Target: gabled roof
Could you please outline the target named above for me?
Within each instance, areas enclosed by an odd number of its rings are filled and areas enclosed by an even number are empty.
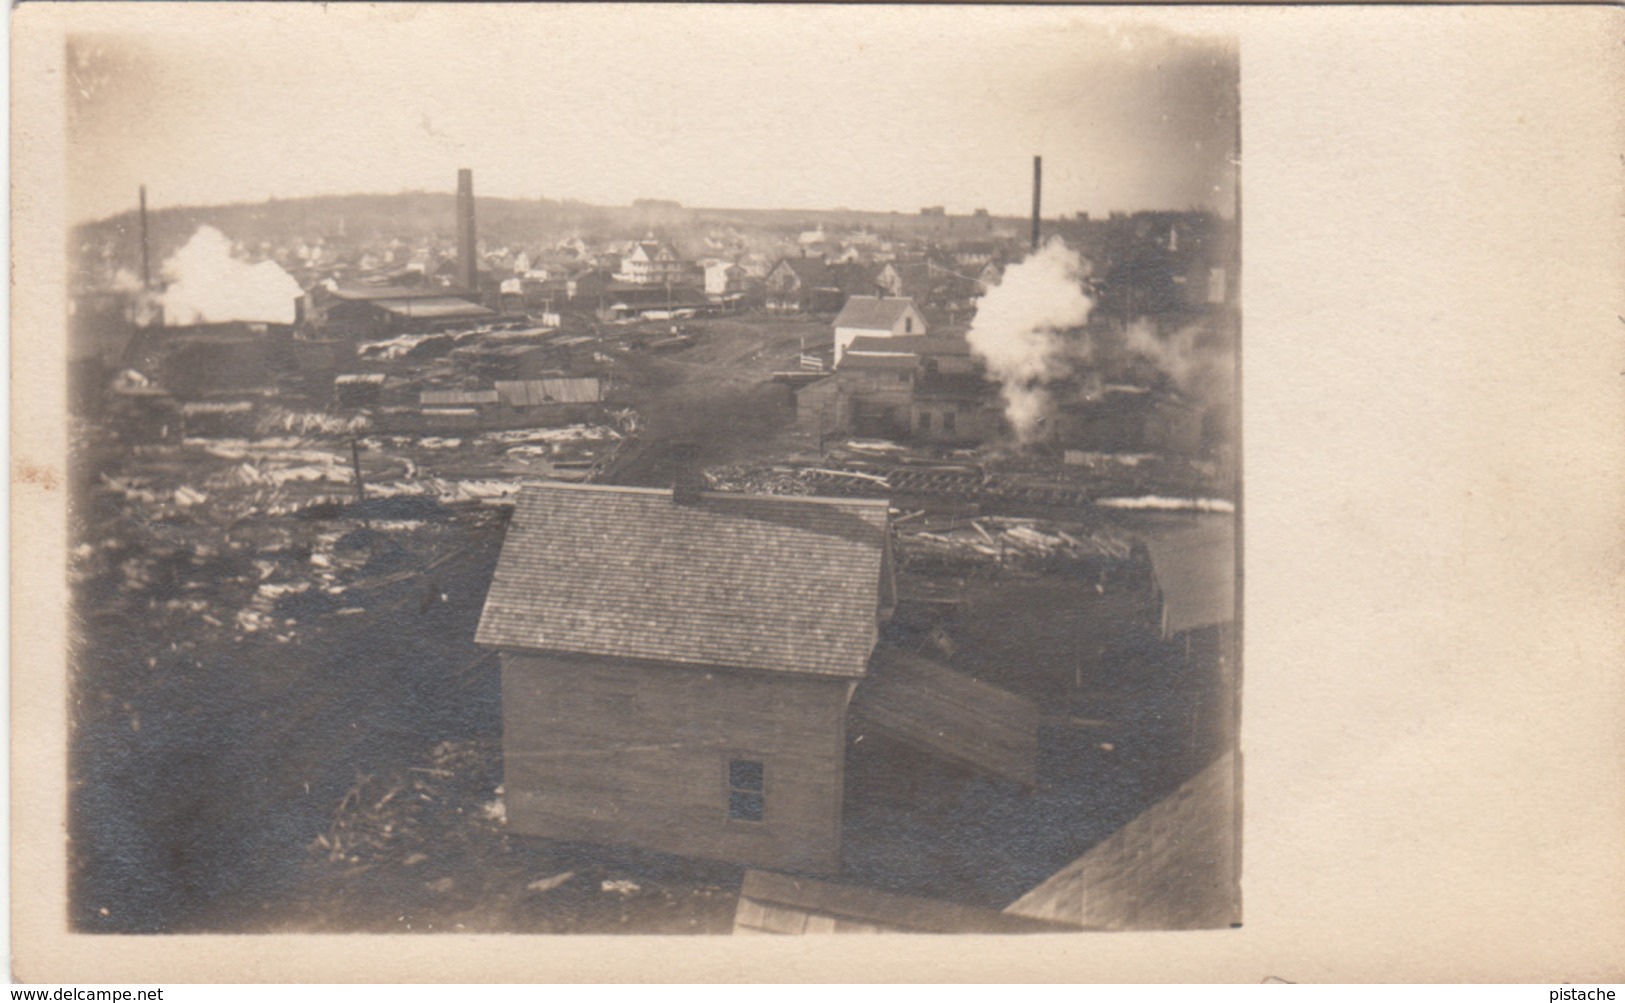
[[[771,271],[775,271],[781,266],[789,268],[803,285],[810,288],[830,286],[832,281],[828,266],[822,258],[804,257],[788,257],[780,259]]]
[[[911,298],[903,297],[851,296],[833,323],[836,328],[852,328],[890,331],[908,310],[913,309],[917,315],[919,311]]]
[[[525,486],[520,494],[477,631],[477,643],[501,648],[560,651],[599,656],[852,677],[862,677],[878,634],[878,616],[893,602],[886,501],[703,493],[696,504],[677,504],[669,490],[550,483]]]
[[[850,294],[872,294],[883,269],[874,265],[851,262],[835,265],[830,268],[832,280],[837,287]]]
[[[652,261],[664,259],[669,260],[675,260],[675,254],[658,241],[641,241],[636,244],[626,256],[627,260],[635,260],[639,259]]]

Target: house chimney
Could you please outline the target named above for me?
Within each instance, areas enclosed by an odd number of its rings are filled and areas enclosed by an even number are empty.
[[[706,486],[699,464],[699,448],[696,443],[684,442],[671,445],[670,454],[673,466],[673,502],[682,505],[698,505]]]
[[[143,290],[151,289],[150,264],[150,244],[147,213],[146,187],[142,184],[139,189],[139,220],[141,247],[141,273]]]
[[[465,291],[471,293],[478,292],[478,271],[474,200],[471,168],[461,168],[458,173],[456,216],[458,257],[456,275],[459,286]]]
[[[1035,155],[1033,159],[1033,183],[1032,206],[1031,241],[1032,250],[1036,251],[1040,245],[1041,210],[1042,157]]]

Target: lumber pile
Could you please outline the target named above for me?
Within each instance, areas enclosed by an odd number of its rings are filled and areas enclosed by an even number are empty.
[[[313,856],[335,865],[348,865],[351,874],[385,862],[411,866],[439,855],[455,855],[471,841],[488,837],[503,826],[505,815],[500,786],[491,800],[489,784],[497,772],[498,753],[494,742],[445,742],[432,749],[424,764],[388,775],[360,775],[338,804],[328,831],[318,835],[309,848]],[[480,804],[478,812],[464,812],[463,807]]]
[[[1133,551],[1132,542],[1125,536],[1100,528],[1064,527],[1039,520],[988,516],[979,518],[942,521],[925,520],[897,525],[897,547],[904,559],[989,564],[1036,564],[1064,562],[1129,561]]]

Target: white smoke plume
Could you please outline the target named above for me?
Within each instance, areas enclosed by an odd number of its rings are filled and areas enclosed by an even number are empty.
[[[1058,238],[1053,238],[1039,250],[1006,270],[1001,281],[980,299],[967,338],[972,351],[984,361],[989,377],[1000,383],[1007,419],[1019,441],[1030,441],[1051,409],[1048,385],[1071,374],[1075,364],[1087,360],[1090,346],[1086,339],[1066,339],[1062,333],[1086,323],[1093,304],[1082,288],[1089,266]]]
[[[1141,320],[1129,325],[1124,333],[1123,346],[1126,351],[1146,359],[1169,378],[1175,388],[1183,392],[1188,391],[1199,367],[1205,364],[1196,351],[1196,341],[1202,330],[1200,325],[1189,325],[1165,335],[1160,335],[1149,321]]]
[[[111,289],[117,292],[126,293],[140,293],[144,288],[141,278],[131,270],[120,266],[115,272],[111,282]]]
[[[237,322],[292,324],[295,319],[295,300],[303,294],[298,282],[272,260],[249,264],[232,256],[231,241],[217,229],[202,225],[185,245],[163,264],[163,274],[169,283],[162,297],[166,325]]]
[[[1208,325],[1201,323],[1188,324],[1171,332],[1159,334],[1150,322],[1140,321],[1129,325],[1123,336],[1123,349],[1133,357],[1148,363],[1167,378],[1173,388],[1193,402],[1203,406],[1227,405],[1234,393],[1235,373],[1235,354],[1233,344],[1223,338],[1216,338]]]

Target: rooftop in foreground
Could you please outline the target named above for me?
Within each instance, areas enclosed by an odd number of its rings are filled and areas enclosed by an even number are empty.
[[[685,504],[667,489],[548,483],[525,486],[520,494],[476,636],[478,643],[501,648],[555,651],[666,662],[861,677],[877,636],[879,611],[891,603],[887,502],[875,500],[766,496],[705,492]]]

